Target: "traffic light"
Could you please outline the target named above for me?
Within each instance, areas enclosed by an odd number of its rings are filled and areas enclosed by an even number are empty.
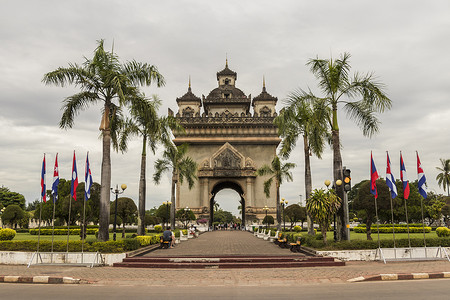
[[[349,192],[351,189],[351,178],[350,176],[351,170],[344,167],[343,172],[343,177],[344,191]]]

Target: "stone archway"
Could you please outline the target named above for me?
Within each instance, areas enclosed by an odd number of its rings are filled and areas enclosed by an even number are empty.
[[[246,224],[245,215],[245,202],[244,191],[241,186],[237,183],[232,181],[226,180],[225,180],[216,184],[212,189],[211,194],[212,196],[210,200],[209,210],[210,210],[209,220],[209,224],[210,228],[213,224],[214,216],[214,211],[215,197],[217,193],[224,189],[231,189],[238,193],[240,197],[241,211],[241,216],[242,224]]]

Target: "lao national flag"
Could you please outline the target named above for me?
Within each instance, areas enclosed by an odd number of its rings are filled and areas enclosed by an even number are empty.
[[[392,173],[391,168],[391,164],[389,156],[387,151],[387,159],[386,178],[386,183],[391,193],[391,197],[393,198],[397,197],[397,188],[395,183],[395,179]]]
[[[404,200],[408,199],[410,192],[409,182],[407,179],[406,174],[406,170],[402,156],[401,151],[400,154],[400,172],[401,180],[403,184]]]
[[[46,168],[45,157],[45,153],[44,155],[42,166],[41,177],[41,198],[45,203],[46,201],[46,187],[45,178]]]
[[[72,198],[76,201],[76,191],[78,184],[78,178],[77,174],[76,161],[75,152],[74,150],[73,161],[72,173],[71,190],[71,194]]]
[[[376,181],[379,177],[373,160],[372,153],[371,151],[371,172],[370,170],[371,175],[370,184],[370,191],[377,199],[378,195],[376,185]]]
[[[416,151],[417,157],[417,164],[418,182],[418,186],[419,192],[423,197],[425,199],[427,198],[426,183],[426,178],[423,170],[421,164],[419,157],[417,152]]]
[[[58,197],[58,191],[59,179],[58,160],[58,154],[56,154],[54,170],[53,178],[52,191],[53,199],[54,203],[55,203]]]
[[[87,201],[90,197],[90,192],[92,185],[93,182],[88,158],[88,153],[86,159],[85,178],[85,200]]]

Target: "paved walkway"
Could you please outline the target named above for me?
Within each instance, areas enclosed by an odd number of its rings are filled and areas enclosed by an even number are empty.
[[[145,256],[157,257],[166,256],[253,256],[304,256],[301,254],[293,253],[287,249],[283,249],[276,245],[255,236],[251,233],[243,231],[215,231],[203,233],[198,238],[194,238],[182,242],[171,249],[159,249],[149,253]]]
[[[111,285],[184,286],[296,286],[304,284],[337,283],[347,283],[348,279],[384,274],[427,273],[450,272],[450,261],[425,261],[423,262],[390,262],[386,264],[379,262],[347,262],[346,266],[332,267],[315,267],[280,269],[167,269],[143,269],[100,267],[91,268],[66,266],[33,266],[28,269],[23,265],[0,265],[0,276],[36,276],[69,277],[77,278],[100,285]],[[250,233],[234,231],[221,231],[202,234],[198,239],[192,239],[164,252],[158,250],[150,254],[156,256],[160,255],[166,256],[170,253],[177,257],[183,249],[194,255],[201,253],[205,255],[216,255],[220,249],[221,254],[234,255],[243,253],[257,255],[265,254],[270,255],[277,254],[282,250],[284,255],[291,255],[289,249],[282,249],[268,242],[254,237]],[[251,249],[234,242],[241,238],[241,234],[246,239],[247,245],[252,245]],[[227,239],[232,244],[226,243]]]

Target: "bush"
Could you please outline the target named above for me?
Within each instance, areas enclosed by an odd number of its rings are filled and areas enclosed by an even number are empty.
[[[299,232],[301,232],[302,228],[299,226],[295,226],[294,225],[293,230],[298,233]]]
[[[16,233],[16,231],[11,229],[6,228],[4,229],[0,229],[0,241],[6,241],[11,240],[15,237]]]
[[[436,233],[438,237],[449,237],[450,235],[450,229],[449,229],[445,227],[439,227],[437,228],[436,229]]]
[[[153,235],[151,236],[137,236],[136,239],[139,242],[140,246],[146,246],[156,244],[160,242],[160,235]]]
[[[425,233],[430,233],[432,229],[430,228],[432,227],[427,227],[423,228],[422,226],[419,227],[415,226],[413,227],[409,227],[409,232],[412,233],[422,233],[425,228]],[[382,233],[391,233],[394,231],[393,230],[392,226],[388,226],[382,225],[383,226],[379,226],[379,232]],[[398,225],[394,226],[395,233],[408,233],[408,229],[405,224],[405,226],[396,226]],[[366,227],[362,227],[358,226],[353,229],[354,232],[359,233],[366,233]],[[371,227],[372,233],[376,233],[377,231],[377,226],[373,226]]]
[[[68,231],[68,229],[67,228],[61,229],[56,229],[55,227],[54,234],[55,235],[67,235]],[[42,235],[52,235],[52,229],[46,228],[41,228],[40,233]],[[86,234],[91,235],[97,234],[95,233],[99,231],[95,228],[87,228],[86,230]],[[71,227],[70,231],[70,235],[80,235],[81,229],[74,228],[73,230]],[[29,229],[29,233],[32,235],[38,235],[39,233],[39,229]]]
[[[162,232],[162,226],[160,225],[155,225],[154,228],[155,232],[159,233]]]

